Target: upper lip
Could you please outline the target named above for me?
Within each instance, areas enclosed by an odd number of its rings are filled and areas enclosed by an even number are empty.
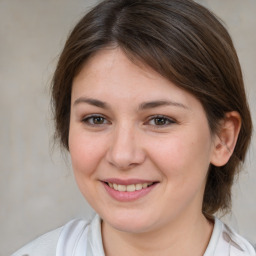
[[[151,180],[137,179],[124,179],[126,180],[122,179],[114,178],[111,178],[107,179],[101,180],[102,182],[118,184],[123,185],[139,184],[148,183],[152,183],[156,182],[155,180]]]

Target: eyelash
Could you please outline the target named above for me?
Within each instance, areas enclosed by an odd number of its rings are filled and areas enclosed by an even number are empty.
[[[86,116],[86,117],[82,119],[82,122],[90,126],[100,126],[110,123],[104,116],[100,115],[89,115],[91,116]],[[94,123],[94,122],[96,119],[100,119],[103,120],[103,123]],[[90,122],[91,120],[92,122]]]
[[[169,126],[173,124],[178,123],[176,121],[171,118],[167,117],[163,115],[156,115],[148,118],[146,122],[143,124],[148,125],[149,125],[157,129]],[[86,116],[86,117],[82,119],[82,122],[90,126],[101,126],[106,124],[110,124],[110,123],[104,116],[95,114],[95,115]],[[95,123],[95,120],[102,122],[103,123]],[[160,124],[156,124],[157,121],[160,121]],[[155,122],[153,123],[155,124],[150,124],[151,121]]]
[[[157,129],[169,126],[176,123],[176,121],[171,118],[167,117],[163,115],[154,115],[156,116],[152,116],[147,120],[146,124],[148,124],[153,127]],[[161,124],[156,124],[157,119],[158,121],[165,122]],[[150,124],[151,121],[154,121],[154,124]]]

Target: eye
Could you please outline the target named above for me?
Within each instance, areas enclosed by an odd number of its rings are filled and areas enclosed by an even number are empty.
[[[174,120],[170,118],[165,116],[157,115],[158,116],[149,117],[151,118],[147,121],[147,125],[148,124],[152,126],[166,126],[176,123]]]
[[[82,121],[83,123],[93,126],[98,126],[102,125],[110,123],[109,122],[106,118],[100,115],[92,115],[85,117]]]

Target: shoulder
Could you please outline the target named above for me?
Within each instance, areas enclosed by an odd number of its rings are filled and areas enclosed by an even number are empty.
[[[236,231],[229,227],[218,219],[216,217],[215,219],[215,223],[213,232],[211,240],[209,246],[209,252],[214,253],[208,255],[224,256],[225,255],[236,256],[256,256],[255,251],[253,247],[246,239],[239,235]],[[207,252],[205,255],[208,256]]]
[[[76,219],[70,221],[63,226],[54,230],[51,231],[37,238],[23,247],[13,254],[10,256],[46,256],[44,255],[51,256],[55,256],[58,245],[59,242],[61,237],[71,237],[75,234],[77,234],[86,228],[90,222],[83,220]]]
[[[227,225],[225,224],[223,224],[223,230],[222,234],[223,240],[224,240],[229,243],[230,247],[231,255],[238,256],[256,256],[256,254],[255,250],[251,244],[243,237],[240,235],[234,230]]]
[[[10,256],[43,256],[48,255],[50,256],[55,255],[56,247],[59,236],[62,230],[62,228],[58,228],[45,234],[41,236],[29,243],[13,254]]]

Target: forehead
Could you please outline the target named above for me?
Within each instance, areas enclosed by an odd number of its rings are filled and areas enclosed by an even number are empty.
[[[136,100],[144,101],[165,100],[171,100],[188,106],[195,103],[200,104],[198,100],[191,94],[175,85],[175,84],[165,78],[148,66],[138,61],[134,63],[119,47],[114,49],[105,49],[98,52],[88,60],[75,78],[74,78],[72,90],[72,101],[81,96],[99,98],[105,101],[111,99],[118,99],[132,103]]]
[[[84,64],[81,69],[75,77],[73,81],[80,79],[86,78],[97,75],[97,77],[103,76],[106,74],[112,74],[116,71],[118,72],[123,71],[132,72],[135,79],[139,75],[143,75],[153,80],[157,76],[161,76],[157,72],[148,65],[137,59],[130,54],[126,54],[120,47],[110,48],[107,47],[98,51],[92,55],[90,57]]]

